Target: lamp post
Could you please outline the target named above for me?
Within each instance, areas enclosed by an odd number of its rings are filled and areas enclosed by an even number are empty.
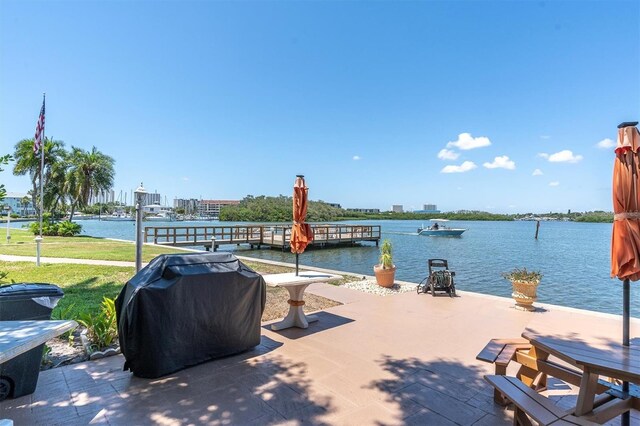
[[[11,207],[7,205],[5,208],[7,211],[7,229],[6,236],[7,244],[11,243],[10,242],[11,237],[10,234],[10,220],[11,216],[10,215],[11,211]]]
[[[136,244],[136,273],[140,270],[142,266],[142,220],[143,208],[142,204],[144,200],[146,193],[142,183],[135,191],[136,202],[135,206],[136,212],[136,222],[135,226],[136,232],[136,236],[135,240]]]

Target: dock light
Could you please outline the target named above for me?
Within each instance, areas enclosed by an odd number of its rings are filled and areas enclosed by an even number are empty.
[[[136,245],[136,272],[140,271],[142,264],[142,223],[143,205],[144,198],[147,193],[143,186],[142,181],[140,185],[134,192],[136,199],[136,203],[135,207],[136,213],[136,224],[135,222],[136,235],[135,239]]]

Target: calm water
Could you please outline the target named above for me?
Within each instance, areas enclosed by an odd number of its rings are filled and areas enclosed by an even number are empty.
[[[535,222],[458,222],[453,225],[469,229],[460,238],[428,237],[415,235],[416,230],[422,223],[418,221],[357,221],[348,223],[382,225],[383,237],[392,240],[398,280],[420,282],[427,274],[426,260],[430,258],[443,258],[448,260],[450,269],[456,271],[456,285],[458,289],[501,296],[510,297],[510,284],[500,276],[502,272],[521,266],[542,271],[544,276],[538,290],[539,301],[549,303],[616,314],[621,314],[622,286],[619,280],[609,278],[611,225],[568,222],[541,222],[539,240],[534,240]],[[320,249],[310,250],[300,256],[301,264],[372,275],[372,268],[378,257],[378,248],[371,244],[365,247]],[[89,235],[134,240],[134,222],[82,221],[83,233]],[[252,250],[224,245],[221,250],[230,250],[246,256],[294,263],[295,257],[291,253],[268,249]],[[632,282],[631,314],[640,318],[640,293]],[[171,225],[197,225],[230,224],[221,222],[175,222]],[[144,226],[164,225],[158,222]]]

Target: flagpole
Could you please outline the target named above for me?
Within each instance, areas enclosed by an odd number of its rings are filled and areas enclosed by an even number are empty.
[[[45,120],[43,120],[42,134],[41,141],[40,151],[41,155],[40,168],[40,188],[39,229],[39,234],[36,239],[36,266],[40,266],[40,246],[43,239],[42,235],[43,221],[43,180],[44,164],[45,138]],[[43,93],[43,108],[45,107],[45,103],[46,93]]]
[[[41,153],[40,172],[40,207],[39,230],[39,236],[42,237],[43,217],[43,182],[44,160],[44,155],[46,139],[45,136],[45,122],[43,122],[42,137]],[[45,105],[45,96],[47,95],[43,92],[43,105]]]

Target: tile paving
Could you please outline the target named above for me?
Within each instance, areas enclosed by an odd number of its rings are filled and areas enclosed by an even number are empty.
[[[42,372],[35,394],[0,403],[0,418],[12,418],[15,425],[72,425],[99,424],[122,425],[186,425],[193,424],[226,425],[468,425],[482,426],[511,424],[513,413],[493,404],[492,391],[482,376],[492,372],[492,367],[474,359],[490,338],[519,336],[526,326],[568,330],[618,339],[621,322],[616,317],[550,306],[533,313],[514,310],[510,300],[462,292],[458,298],[411,294],[383,297],[316,283],[308,291],[346,303],[318,313],[320,319],[306,330],[292,329],[274,332],[264,325],[261,344],[249,352],[195,366],[159,379],[140,379],[122,370],[123,356],[67,366]],[[575,401],[576,388],[560,385],[553,388],[553,399],[567,407]],[[633,321],[632,336],[638,329],[638,321]],[[640,424],[638,413],[634,411],[632,419]]]

